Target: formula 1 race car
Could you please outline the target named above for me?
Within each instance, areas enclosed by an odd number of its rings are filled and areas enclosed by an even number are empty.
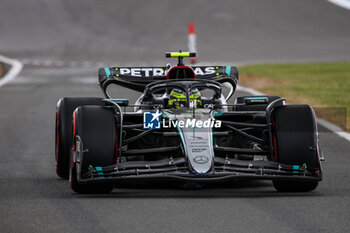
[[[232,66],[184,66],[183,57],[193,57],[196,53],[180,52],[166,53],[166,57],[174,57],[178,59],[177,66],[155,67],[107,67],[99,69],[99,83],[106,98],[61,98],[57,103],[56,126],[56,171],[59,177],[70,179],[71,188],[77,193],[110,193],[117,182],[148,181],[179,181],[200,184],[210,182],[229,182],[234,180],[249,179],[272,180],[277,191],[304,192],[314,190],[322,178],[321,156],[318,141],[318,134],[315,113],[309,105],[285,105],[285,99],[275,96],[240,96],[230,105],[228,101],[236,89],[238,78],[237,68]],[[134,104],[129,104],[129,100],[112,98],[110,93],[116,85],[142,93]],[[224,88],[228,89],[225,97]]]

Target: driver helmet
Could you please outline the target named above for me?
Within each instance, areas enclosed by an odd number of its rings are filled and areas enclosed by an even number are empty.
[[[168,102],[168,104],[170,108],[181,109],[186,108],[186,92],[185,94],[182,90],[175,88],[171,91]],[[202,103],[201,99],[201,95],[198,89],[196,88],[194,89],[192,89],[191,92],[189,99],[190,103],[190,108],[198,108]]]

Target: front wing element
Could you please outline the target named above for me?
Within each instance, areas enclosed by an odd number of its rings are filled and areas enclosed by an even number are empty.
[[[215,158],[214,161],[215,162],[214,169],[211,173],[198,175],[190,172],[187,166],[184,158],[173,158],[156,161],[147,161],[127,162],[116,165],[101,167],[96,167],[90,166],[89,171],[84,174],[80,174],[80,166],[77,162],[77,177],[79,183],[88,183],[115,182],[129,180],[176,180],[191,181],[201,183],[216,182],[232,180],[248,179],[265,180],[280,180],[319,181],[323,179],[320,171],[315,173],[309,172],[306,166],[293,165],[289,165],[268,161],[248,161],[226,158]]]

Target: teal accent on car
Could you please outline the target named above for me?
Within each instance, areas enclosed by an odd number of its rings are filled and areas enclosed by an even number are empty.
[[[110,69],[107,67],[104,68],[107,78],[108,77],[111,75]]]
[[[186,145],[181,129],[177,126],[176,125],[176,130],[177,130],[180,136],[180,138],[182,142],[184,147],[186,147]]]
[[[213,117],[215,118],[216,117],[223,115],[223,113],[221,112],[218,112],[214,113]]]
[[[228,75],[232,74],[231,73],[231,66],[226,66],[226,72],[224,72]]]
[[[103,175],[105,174],[101,171],[103,170],[102,167],[95,167],[96,171],[100,171],[96,174],[99,175]],[[104,176],[100,176],[100,178],[104,178]]]
[[[293,165],[293,169],[295,170],[299,170],[300,166],[298,165]],[[293,173],[298,173],[298,171],[293,171]],[[297,175],[292,175],[295,176],[299,176]]]
[[[245,98],[248,99],[267,99],[267,97],[247,97],[249,98]]]

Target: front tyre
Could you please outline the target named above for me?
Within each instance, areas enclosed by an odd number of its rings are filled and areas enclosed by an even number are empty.
[[[72,122],[72,116],[73,112],[77,107],[85,105],[103,105],[102,98],[88,97],[66,97],[60,99],[57,103],[56,115],[55,134],[55,151],[56,171],[57,175],[62,178],[68,179],[69,175],[69,162],[71,142]]]
[[[273,136],[275,155],[275,161],[279,163],[291,165],[306,166],[308,171],[315,177],[321,177],[321,167],[318,152],[317,129],[316,118],[313,109],[307,105],[286,105],[275,108],[272,113]],[[282,192],[307,192],[316,189],[319,181],[297,181],[275,180],[274,179],[273,184],[277,191]]]
[[[308,192],[313,190],[317,188],[318,184],[318,182],[316,181],[286,181],[274,180],[273,183],[273,185],[277,191],[282,192]]]
[[[79,135],[83,148],[83,159],[80,165],[81,175],[87,174],[89,165],[94,167],[99,166],[106,166],[115,164],[116,160],[117,150],[116,144],[118,135],[116,128],[116,120],[114,111],[112,109],[100,106],[83,106],[75,109],[73,116],[73,144],[72,151],[76,150],[75,137]],[[110,193],[113,189],[115,185],[108,183],[84,184],[78,182],[76,169],[78,165],[73,161],[71,156],[70,171],[70,185],[73,191],[79,193]]]

